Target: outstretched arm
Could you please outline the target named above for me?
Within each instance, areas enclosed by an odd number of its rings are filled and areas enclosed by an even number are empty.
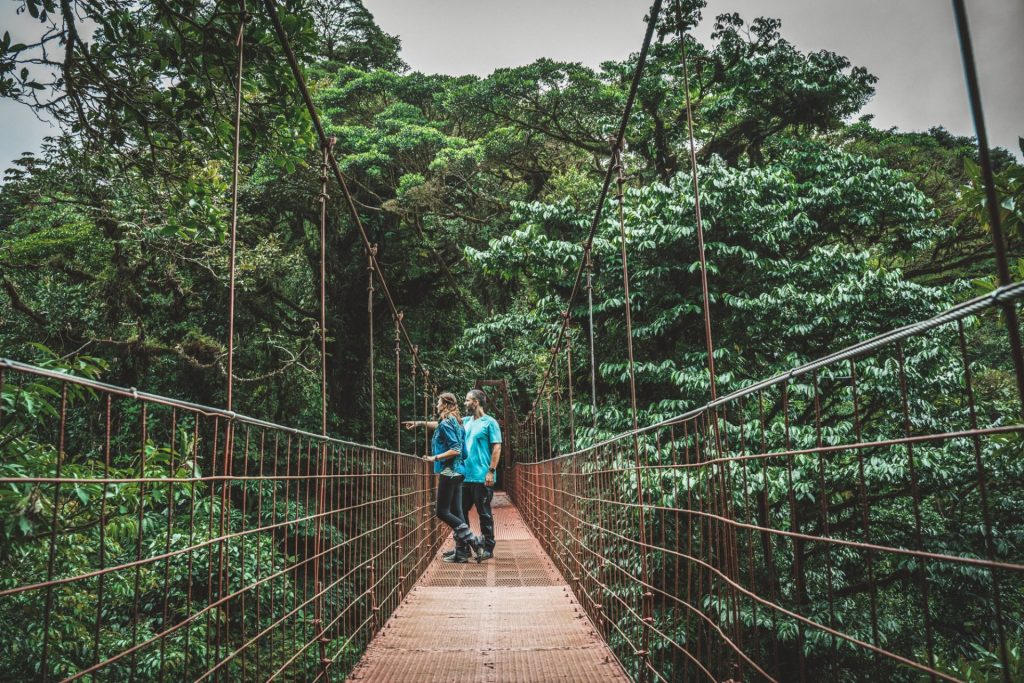
[[[439,422],[433,421],[405,421],[401,423],[406,430],[411,430],[421,426],[425,427],[429,430],[433,430],[437,428]]]

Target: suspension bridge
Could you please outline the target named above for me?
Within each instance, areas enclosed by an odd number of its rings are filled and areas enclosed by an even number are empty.
[[[239,135],[247,8],[239,13],[231,231],[231,269],[226,406],[211,407],[3,358],[0,362],[0,438],[11,453],[44,461],[49,475],[0,477],[0,484],[47,522],[32,542],[46,549],[44,562],[26,563],[0,581],[0,604],[19,604],[25,635],[41,644],[41,658],[28,666],[36,680],[413,681],[790,681],[965,680],[941,658],[955,635],[943,625],[952,611],[973,611],[1003,683],[1016,679],[1024,561],[1001,550],[1003,499],[1021,488],[1020,479],[992,477],[995,462],[1019,461],[1024,372],[1017,315],[1024,284],[1011,281],[963,0],[953,0],[986,189],[999,283],[995,291],[719,397],[717,389],[692,114],[687,108],[710,394],[708,403],[655,424],[639,425],[632,340],[623,162],[626,131],[662,2],[655,1],[595,211],[536,400],[523,411],[511,401],[506,379],[481,378],[506,436],[495,507],[498,546],[493,561],[453,566],[438,562],[449,533],[433,517],[433,475],[419,456],[428,446],[424,429],[379,440],[373,411],[369,445],[328,435],[324,247],[329,194],[340,190],[367,257],[370,367],[374,365],[374,304],[383,302],[394,323],[396,426],[401,424],[402,391],[415,417],[427,416],[436,387],[392,294],[273,0],[260,7],[269,16],[320,141],[322,427],[315,433],[235,413],[232,393]],[[590,280],[595,232],[607,203],[618,208],[632,429],[599,443],[577,443],[577,420],[598,418]],[[973,320],[991,310],[1001,315],[1000,368],[1015,379],[1018,401],[1006,406],[979,389]],[[971,576],[976,592],[954,595],[936,590],[936,576]],[[577,311],[588,311],[589,361],[571,343]],[[937,394],[928,376],[940,372],[955,375],[960,394]],[[922,478],[920,464],[938,458],[952,474],[947,482]],[[924,361],[910,355],[923,340],[938,340],[947,353]],[[957,539],[932,532],[951,520],[965,529]],[[916,626],[896,635],[888,626],[897,615]],[[590,410],[579,410],[588,383],[578,368],[589,369]],[[885,464],[899,462],[907,475],[884,476]],[[934,407],[927,422],[915,418],[921,403]],[[684,38],[680,36],[681,71],[689,78]],[[886,512],[896,506],[907,514],[902,524]]]

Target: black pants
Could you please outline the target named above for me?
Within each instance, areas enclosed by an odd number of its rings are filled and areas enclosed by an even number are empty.
[[[454,530],[461,525],[466,523],[462,508],[462,501],[463,475],[453,476],[438,475],[438,480],[436,500],[436,516]]]
[[[477,510],[480,522],[480,529],[485,549],[493,551],[495,544],[494,522],[491,507],[494,492],[492,487],[488,487],[481,483],[467,482],[462,484],[462,500],[461,509],[463,517],[468,522],[469,512],[474,506]]]

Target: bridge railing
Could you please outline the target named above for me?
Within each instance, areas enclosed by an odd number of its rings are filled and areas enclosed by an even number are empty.
[[[0,678],[7,680],[342,680],[365,646],[425,568],[443,537],[431,518],[431,477],[423,461],[400,453],[320,436],[214,409],[114,386],[0,359],[0,508],[3,524],[0,552]]]
[[[1005,332],[993,309],[1022,297],[1024,286],[1017,284],[756,384],[679,417],[557,457],[555,448],[567,442],[555,421],[526,420],[515,435],[520,459],[506,477],[515,501],[587,611],[628,671],[639,680],[911,681],[964,680],[1020,681],[1024,602],[1024,424]]]

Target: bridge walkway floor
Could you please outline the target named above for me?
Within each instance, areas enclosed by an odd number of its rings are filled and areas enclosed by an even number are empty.
[[[371,643],[348,680],[361,683],[467,683],[628,682],[629,679],[518,512],[505,495],[497,493],[493,505],[497,545],[494,558],[480,564],[444,564],[439,555]],[[477,515],[470,513],[474,527]]]

